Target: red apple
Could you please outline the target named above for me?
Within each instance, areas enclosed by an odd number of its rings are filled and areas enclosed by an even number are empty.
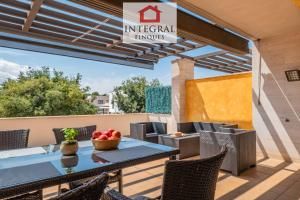
[[[115,140],[116,138],[112,136],[107,139],[109,140]]]
[[[119,131],[115,131],[112,133],[112,137],[117,138],[121,138],[121,133]]]
[[[116,131],[115,130],[111,128],[109,128],[108,131],[109,132],[108,135],[110,138],[112,136],[112,132]]]
[[[109,127],[108,132],[112,132],[111,133],[116,130],[113,130],[115,129],[110,128]]]
[[[109,132],[107,131],[105,131],[101,134],[104,135],[108,136],[109,134]]]
[[[108,139],[107,135],[102,135],[98,138],[101,140],[108,140]]]
[[[94,131],[92,135],[92,138],[95,139],[101,136],[102,134],[102,132],[100,131]]]

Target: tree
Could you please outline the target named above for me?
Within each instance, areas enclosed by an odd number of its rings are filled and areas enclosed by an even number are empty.
[[[44,67],[41,69],[30,69],[26,72],[21,72],[16,80],[9,79],[1,84],[0,91],[0,117],[13,117],[36,116],[67,115],[93,114],[97,113],[97,108],[86,100],[88,94],[89,88],[80,88],[81,75],[79,74],[74,77],[70,77],[64,76],[63,72],[57,71],[54,69],[52,72],[48,67]]]
[[[96,96],[100,96],[99,92],[95,91],[93,92],[92,92],[90,96],[91,98],[91,102],[92,102],[98,97]]]
[[[145,89],[150,86],[152,87],[161,86],[161,84],[158,79],[154,79],[150,82],[147,82],[146,78],[144,77],[134,77],[132,78],[127,80],[123,82],[121,86],[116,87],[114,90],[115,96],[114,94],[114,99],[113,101],[117,103],[118,108],[126,113],[132,113],[145,112]]]

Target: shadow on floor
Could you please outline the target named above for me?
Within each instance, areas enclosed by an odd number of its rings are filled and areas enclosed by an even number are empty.
[[[242,173],[237,177],[223,171],[220,171],[218,179],[217,188],[215,198],[219,200],[245,199],[246,200],[256,199],[269,200],[277,199],[282,200],[295,200],[300,198],[300,164],[288,163],[281,160],[269,159],[264,159],[258,158],[257,166]],[[124,194],[130,197],[134,197],[142,195],[154,198],[160,195],[164,169],[164,163],[166,159],[147,163],[124,169]],[[57,187],[54,187],[44,190],[45,196],[49,197],[56,193]],[[113,184],[110,186],[116,188],[117,184]]]

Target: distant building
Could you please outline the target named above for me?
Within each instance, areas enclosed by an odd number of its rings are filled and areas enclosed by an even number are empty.
[[[114,93],[112,92],[104,95],[100,95],[95,97],[94,98],[93,102],[90,96],[88,100],[91,102],[91,103],[99,108],[99,109],[98,113],[101,114],[118,113],[122,113],[123,112],[119,110],[117,105],[115,101],[114,103],[113,97]]]
[[[91,103],[99,108],[99,109],[98,113],[101,114],[109,114],[109,96],[107,95],[98,95],[100,96],[96,96],[94,100],[92,102],[90,98],[90,101]]]

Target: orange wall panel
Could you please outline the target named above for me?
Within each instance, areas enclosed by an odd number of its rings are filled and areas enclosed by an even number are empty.
[[[252,73],[242,73],[238,74],[230,75],[208,78],[186,81],[186,119],[189,121],[203,121],[218,122],[237,123],[240,128],[248,129],[252,129]]]

